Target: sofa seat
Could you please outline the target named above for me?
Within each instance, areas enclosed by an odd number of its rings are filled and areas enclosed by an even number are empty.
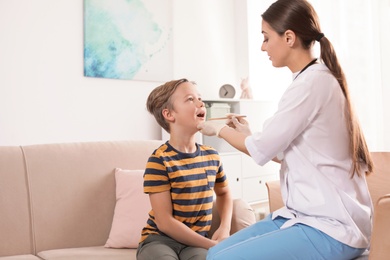
[[[46,260],[60,260],[71,259],[94,260],[109,260],[107,259],[123,260],[136,259],[136,249],[116,249],[106,248],[102,246],[98,246],[96,247],[85,247],[77,248],[59,249],[43,251],[37,254],[39,257]]]
[[[40,260],[42,259],[38,257],[33,255],[18,255],[14,256],[8,256],[0,257],[1,260]]]

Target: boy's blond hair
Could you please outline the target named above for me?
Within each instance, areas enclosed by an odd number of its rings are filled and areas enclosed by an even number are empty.
[[[163,116],[162,111],[165,109],[174,110],[173,105],[171,101],[171,97],[181,83],[190,82],[184,78],[182,79],[169,81],[164,84],[157,87],[149,94],[146,104],[147,109],[155,118],[158,124],[163,128],[170,134],[170,126]]]

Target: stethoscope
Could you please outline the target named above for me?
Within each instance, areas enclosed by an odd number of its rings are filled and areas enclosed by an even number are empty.
[[[313,60],[308,64],[298,73],[294,79],[294,80],[304,71],[309,67],[314,64],[317,60],[317,58],[316,58]]]

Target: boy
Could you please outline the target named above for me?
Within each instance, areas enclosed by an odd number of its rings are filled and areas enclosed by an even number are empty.
[[[137,253],[137,260],[152,259],[205,259],[208,249],[229,236],[232,213],[232,201],[227,181],[217,151],[209,146],[200,145],[195,142],[195,135],[198,131],[197,125],[206,119],[206,110],[194,83],[190,82],[186,79],[181,79],[168,82],[154,89],[150,94],[147,101],[147,109],[155,117],[157,122],[170,134],[170,139],[153,152],[147,163],[144,178],[144,192],[149,194],[152,209],[149,213],[149,218],[143,230]],[[206,236],[210,228],[212,219],[213,191],[216,195],[216,203],[221,219],[221,224],[211,239]]]

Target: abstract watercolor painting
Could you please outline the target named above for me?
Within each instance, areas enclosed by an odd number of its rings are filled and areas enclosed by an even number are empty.
[[[158,81],[166,81],[171,80],[173,73],[172,55],[173,51],[172,46],[172,0],[157,1],[155,0],[84,0],[84,75],[88,77],[96,77],[135,80]]]

